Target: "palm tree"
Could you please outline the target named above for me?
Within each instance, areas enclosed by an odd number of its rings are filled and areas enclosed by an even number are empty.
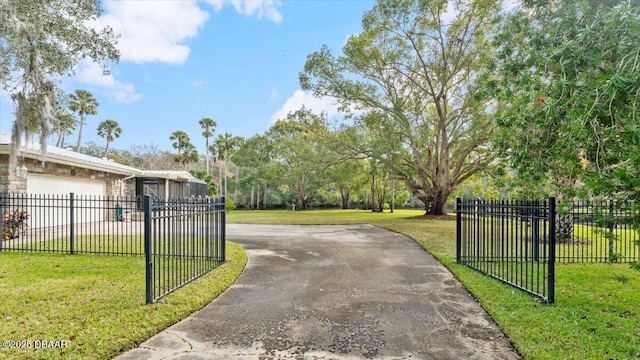
[[[197,150],[195,146],[189,142],[186,142],[183,146],[182,154],[179,154],[174,157],[174,161],[178,162],[178,163],[182,164],[183,170],[188,163],[196,162],[199,160],[199,156]]]
[[[57,121],[53,128],[54,132],[58,133],[58,139],[56,143],[56,147],[63,147],[64,145],[65,137],[71,135],[75,129],[76,124],[76,120],[74,119],[72,114],[62,111],[58,111],[56,115],[56,119]]]
[[[106,139],[106,143],[104,155],[106,157],[110,143],[121,135],[122,130],[117,121],[111,119],[107,119],[107,120],[100,122],[97,129],[97,134],[102,138]]]
[[[194,145],[191,143],[189,135],[182,131],[178,130],[173,132],[169,139],[173,141],[172,145],[178,152],[174,159],[176,162],[180,163],[184,166],[190,162],[194,162],[198,160],[198,155]]]
[[[80,117],[79,126],[78,139],[76,147],[76,151],[79,151],[80,146],[83,127],[85,124],[85,115],[96,115],[99,104],[93,95],[89,91],[83,90],[76,90],[74,94],[69,94],[69,109],[74,112],[78,112]]]
[[[217,124],[214,119],[208,118],[202,118],[199,123],[203,130],[202,135],[206,141],[205,148],[207,149],[206,154],[206,174],[209,175],[209,138],[213,136],[215,132],[215,128]]]
[[[51,127],[52,132],[58,134],[58,139],[56,143],[56,147],[64,147],[65,137],[71,135],[75,129],[77,122],[73,116],[68,110],[69,105],[68,101],[70,96],[60,89],[56,87],[54,91],[55,105],[55,117]]]
[[[219,142],[221,138],[220,134],[217,139],[209,146],[208,150],[213,156],[216,161],[215,162],[216,166],[218,169],[217,196],[222,196],[222,168],[221,161],[223,157],[221,150],[219,146]]]
[[[241,139],[240,137],[234,136],[229,133],[225,133],[224,135],[219,135],[212,147],[212,153],[214,149],[217,153],[217,157],[219,166],[219,178],[222,186],[222,168],[221,163],[224,163],[224,167],[227,168],[227,161],[230,156],[239,145],[240,145]],[[226,196],[227,191],[226,187],[227,183],[225,174],[224,191],[223,195]]]
[[[179,130],[173,132],[169,138],[172,142],[173,140],[172,146],[178,151],[178,155],[179,155],[189,146],[186,144],[191,144],[189,135],[183,131]]]

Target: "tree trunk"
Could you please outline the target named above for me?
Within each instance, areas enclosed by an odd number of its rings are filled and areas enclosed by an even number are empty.
[[[371,206],[372,212],[375,212],[375,205],[376,207],[375,200],[375,168],[372,174],[371,193]]]
[[[250,195],[250,204],[249,209],[252,210],[254,209],[254,188],[252,185]]]
[[[556,238],[556,242],[561,243],[566,243],[570,242],[573,238],[573,230],[574,220],[572,210],[573,205],[571,201],[563,201],[565,196],[561,193],[556,194],[557,208],[557,212],[555,221],[556,229],[555,234]]]
[[[238,196],[238,189],[240,168],[237,165],[234,170],[235,170],[235,181],[234,198],[234,202],[237,202]]]
[[[206,141],[205,146],[206,147],[205,150],[206,168],[206,175],[208,176],[210,175],[209,158],[209,136],[205,137]]]
[[[79,129],[78,134],[78,138],[75,152],[79,152],[81,141],[82,134],[83,130],[84,122],[84,117],[82,114],[80,117]]]
[[[391,196],[390,211],[392,213],[394,212],[395,202],[395,180],[392,178],[391,182],[392,184]]]
[[[265,185],[265,188],[263,192],[263,209],[266,210],[267,208],[267,188]]]
[[[350,193],[343,190],[340,191],[341,201],[341,208],[343,209],[347,209],[349,208],[350,198]]]
[[[424,199],[420,199],[425,205],[425,215],[446,215],[446,202],[448,197],[450,193],[445,191],[441,189],[438,190],[434,188],[431,196]]]
[[[380,194],[380,191],[378,191],[378,195],[377,204],[378,208],[377,211],[379,212],[383,212],[384,206],[384,201],[385,203],[384,196],[385,198],[384,194]]]
[[[573,237],[573,228],[574,222],[573,215],[569,214],[570,215],[557,215],[555,220],[556,224],[556,242],[561,243],[567,243],[571,241]]]
[[[219,191],[220,196],[225,196],[223,187],[222,172],[222,168],[219,159],[218,159],[217,163],[218,169],[218,173]],[[253,200],[253,194],[252,196],[252,202]]]
[[[225,149],[224,158],[224,179],[223,177],[224,183],[224,196],[226,197],[228,196],[227,189],[228,176],[227,171],[228,171],[227,154]]]
[[[302,193],[298,193],[298,209],[301,210],[305,210],[307,205],[306,197]]]

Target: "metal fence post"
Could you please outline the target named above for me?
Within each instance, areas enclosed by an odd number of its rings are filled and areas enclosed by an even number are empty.
[[[153,262],[151,238],[151,203],[149,195],[145,195],[143,200],[144,222],[144,241],[145,263],[146,300],[146,304],[152,304],[154,301],[153,274]]]
[[[608,260],[609,264],[612,264],[614,259],[614,228],[615,224],[614,209],[614,204],[612,199],[609,199],[609,218],[608,225],[609,235],[608,254],[609,252]]]
[[[75,233],[74,228],[75,230],[74,201],[74,193],[72,192],[71,191],[69,199],[70,205],[70,254],[73,255],[74,253],[74,249]]]
[[[556,219],[556,198],[552,196],[549,200],[549,248],[548,271],[548,303],[553,303],[555,295],[555,258],[556,236],[556,227],[555,223]]]
[[[533,260],[537,262],[539,259],[539,249],[540,245],[539,226],[539,213],[540,201],[536,199],[531,203],[533,204],[531,224],[532,224],[532,230]]]
[[[221,261],[224,262],[226,261],[226,240],[225,242],[226,236],[226,199],[223,195],[221,198],[222,205],[221,222],[220,240],[221,244]]]
[[[462,199],[457,197],[456,202],[456,258],[456,263],[459,264],[461,263],[462,236],[461,232],[462,226],[462,221],[461,217],[462,213],[461,209],[462,207]]]

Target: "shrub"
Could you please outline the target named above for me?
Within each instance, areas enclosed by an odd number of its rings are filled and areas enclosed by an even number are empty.
[[[22,233],[26,232],[27,223],[26,223],[29,217],[28,213],[25,211],[20,211],[16,209],[11,213],[6,212],[2,214],[2,240],[8,240],[16,238]]]
[[[236,209],[237,207],[235,203],[232,199],[228,198],[227,198],[225,202],[226,210],[226,212],[228,212]]]

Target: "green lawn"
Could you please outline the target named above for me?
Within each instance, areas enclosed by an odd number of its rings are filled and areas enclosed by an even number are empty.
[[[4,253],[0,253],[0,340],[31,340],[31,350],[0,349],[0,359],[107,359],[142,342],[151,336],[207,304],[234,281],[247,261],[244,252],[236,244],[228,244],[227,263],[204,277],[168,296],[160,304],[144,305],[143,257],[130,257]],[[535,302],[530,296],[455,263],[455,223],[451,221],[422,220],[414,218],[424,212],[399,210],[392,214],[355,210],[321,210],[313,211],[233,211],[226,217],[230,223],[325,224],[368,223],[406,234],[414,239],[446,265],[480,301],[512,340],[525,359],[628,359],[640,357],[640,274],[631,270],[625,265],[561,265],[557,267],[556,304],[546,305]],[[34,349],[34,340],[65,341],[63,349]]]
[[[326,210],[320,211],[237,211],[229,213],[227,220],[231,223],[325,224],[368,223],[406,234],[415,240],[450,269],[483,305],[513,342],[515,346],[525,359],[625,359],[640,358],[640,274],[623,265],[590,264],[582,265],[560,265],[556,267],[556,303],[552,305],[540,304],[524,293],[455,263],[455,222],[413,219],[417,215],[422,215],[422,211],[397,210],[393,213],[373,213],[361,210]]]
[[[0,254],[0,339],[4,341],[0,351],[0,359],[109,359],[123,351],[134,347],[148,338],[205,306],[232,284],[242,271],[246,263],[246,254],[237,244],[227,243],[227,262],[201,278],[163,299],[161,303],[145,306],[144,257],[4,253]],[[6,341],[18,340],[20,345],[32,347],[28,349],[7,349]],[[49,341],[51,345],[60,345],[60,349],[42,349],[42,340]]]

